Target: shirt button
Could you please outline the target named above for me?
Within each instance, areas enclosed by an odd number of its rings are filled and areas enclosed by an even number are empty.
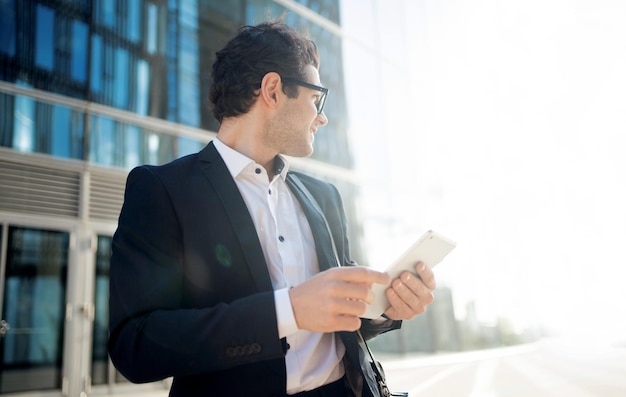
[[[256,174],[260,174],[261,173],[261,169],[260,168],[256,168],[255,171]]]
[[[271,189],[268,189],[268,194],[271,195],[272,193]]]
[[[284,242],[285,239],[282,235],[278,237],[278,238],[280,242]]]

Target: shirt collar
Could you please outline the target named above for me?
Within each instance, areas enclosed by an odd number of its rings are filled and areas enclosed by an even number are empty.
[[[247,167],[251,164],[256,164],[252,159],[226,145],[217,138],[216,137],[213,141],[215,147],[225,163],[231,175],[234,179]],[[274,174],[279,176],[283,179],[285,179],[289,166],[289,164],[283,156],[277,155],[274,160]]]

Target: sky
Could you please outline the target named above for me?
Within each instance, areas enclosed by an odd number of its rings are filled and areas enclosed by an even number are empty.
[[[391,58],[389,69],[398,68],[401,83],[383,66],[376,77],[384,80],[382,116],[371,117],[371,111],[362,115],[371,122],[352,123],[360,138],[355,139],[357,164],[365,184],[362,204],[366,218],[366,243],[374,262],[383,262],[427,229],[435,230],[457,241],[457,249],[435,270],[439,284],[452,287],[458,316],[462,319],[467,302],[476,302],[480,320],[489,323],[503,316],[521,328],[542,325],[560,332],[587,334],[626,334],[626,184],[626,23],[626,3],[616,0],[557,0],[497,1],[426,0],[390,2],[402,6],[406,24],[378,24],[385,38],[372,44]],[[372,150],[381,151],[382,137],[386,143],[386,171],[376,174],[370,163]],[[382,226],[375,207],[386,200],[392,203],[385,211],[397,220],[392,228]],[[371,18],[372,11],[359,10],[354,0],[346,2],[356,6],[346,23],[358,28],[357,20]],[[386,12],[382,1],[372,1],[374,11],[384,21]],[[352,107],[352,118],[359,117],[359,107]],[[376,196],[383,185],[387,194]]]

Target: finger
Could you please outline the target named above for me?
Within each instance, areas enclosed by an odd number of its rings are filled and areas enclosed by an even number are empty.
[[[331,297],[346,300],[362,301],[371,304],[374,300],[374,295],[369,286],[370,285],[360,284],[338,280],[333,280],[326,283],[325,287],[328,289],[328,295]]]
[[[387,294],[392,307],[396,309],[397,315],[404,319],[410,319],[417,315],[424,313],[427,307],[435,298],[428,289],[427,294],[424,298],[418,296],[405,284],[400,281],[400,279],[396,279],[392,284],[392,287],[388,289]]]
[[[431,303],[434,299],[433,291],[427,287],[421,279],[405,271],[401,276],[392,283],[392,286],[401,298],[408,303],[411,304],[418,300],[422,303],[427,305]]]
[[[345,316],[354,316],[358,317],[365,313],[367,306],[365,302],[357,300],[343,299],[338,298],[333,300],[333,304],[331,310],[335,314]]]
[[[416,271],[420,278],[423,282],[430,290],[434,290],[436,288],[436,284],[435,277],[433,271],[429,268],[423,263],[419,262],[416,266]]]
[[[387,316],[395,320],[407,320],[412,319],[416,315],[421,313],[413,313],[412,309],[398,294],[393,288],[387,288],[386,294],[391,306],[386,312]]]

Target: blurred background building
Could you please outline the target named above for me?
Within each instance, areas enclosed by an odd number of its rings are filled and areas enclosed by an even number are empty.
[[[285,22],[312,37],[322,53],[321,82],[331,90],[325,110],[330,122],[316,137],[314,156],[308,159],[293,159],[293,167],[334,183],[343,194],[349,219],[353,258],[364,265],[389,261],[389,256],[361,242],[366,241],[396,242],[395,253],[429,225],[412,223],[412,217],[400,218],[394,208],[412,199],[405,192],[393,190],[407,184],[389,171],[394,161],[388,146],[397,131],[405,132],[399,116],[411,113],[405,18],[406,1],[274,0],[45,0],[1,0],[0,5],[0,314],[0,394],[27,393],[34,395],[104,395],[164,388],[163,384],[131,385],[112,367],[106,352],[108,305],[108,274],[111,239],[122,202],[126,175],[132,167],[142,164],[161,164],[201,149],[214,135],[218,125],[206,105],[214,53],[244,24],[254,24],[285,14]],[[456,319],[451,289],[443,288],[429,313],[405,324],[402,331],[384,335],[373,344],[376,350],[394,353],[447,351],[502,343],[502,338],[467,344],[481,335],[481,325],[471,320],[471,309],[464,323],[477,335],[463,333]],[[440,191],[422,192],[432,204],[439,205]]]

